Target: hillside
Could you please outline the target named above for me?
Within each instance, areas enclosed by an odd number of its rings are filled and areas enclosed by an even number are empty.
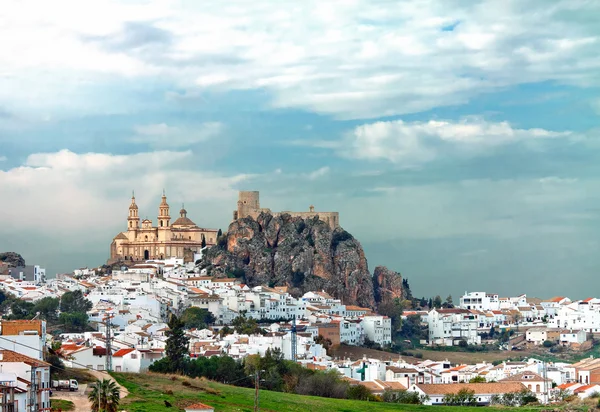
[[[3,252],[1,253],[0,254],[0,262],[4,262],[16,267],[19,266],[25,266],[25,261],[23,257],[19,254],[15,252]]]
[[[213,406],[216,412],[249,412],[253,410],[254,402],[254,390],[249,388],[243,388],[220,384],[200,379],[191,379],[170,375],[152,374],[154,373],[138,374],[112,373],[116,380],[128,389],[130,395],[122,401],[119,409],[123,409],[129,412],[161,412],[166,410],[164,400],[168,401],[173,406],[172,411],[182,410],[187,405],[199,402]],[[457,412],[470,408],[460,407],[386,404],[387,403],[343,400],[305,396],[260,390],[260,411],[274,411],[309,412],[313,411],[342,412],[362,412],[368,410],[372,412],[400,411]],[[538,410],[534,408],[513,408],[517,410],[523,412]],[[183,382],[188,382],[190,386],[184,386]],[[502,410],[514,410],[511,408],[502,408]]]
[[[342,228],[331,229],[329,225],[315,217],[305,219],[284,214],[274,216],[268,213],[262,213],[255,219],[248,217],[231,222],[224,239],[206,253],[201,266],[207,268],[211,275],[219,277],[231,276],[242,277],[247,285],[287,286],[292,294],[297,296],[311,290],[324,290],[349,305],[358,305],[375,309],[381,302],[398,297],[407,297],[409,292],[404,288],[400,274],[383,267],[376,268],[375,277],[370,273],[365,255],[360,242],[353,236]]]

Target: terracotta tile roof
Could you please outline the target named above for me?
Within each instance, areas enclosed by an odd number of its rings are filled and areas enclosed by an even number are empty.
[[[540,381],[544,381],[544,378],[538,374],[533,372],[527,371],[523,371],[525,372],[518,373],[516,374],[500,380],[500,382],[519,382]],[[548,381],[550,381],[549,378]]]
[[[375,380],[376,383],[381,386],[385,389],[398,390],[406,390],[407,388],[399,382],[387,381]]]
[[[558,389],[567,389],[571,387],[580,384],[577,382],[574,382],[570,383],[565,383],[557,386]]]
[[[415,369],[409,368],[402,368],[393,366],[389,366],[385,369],[388,370],[389,370],[395,373],[417,373],[419,372]]]
[[[2,354],[2,359],[0,363],[24,363],[31,366],[36,367],[49,367],[50,364],[40,360],[35,359],[19,353],[9,350],[0,350],[0,354]]]
[[[120,349],[111,356],[116,357],[122,357],[127,354],[134,351],[136,349],[130,348],[123,348],[125,349]]]
[[[580,388],[575,389],[574,393],[578,393],[586,391],[590,389],[596,388],[600,388],[600,386],[596,384],[589,384],[591,385],[587,385],[579,387]]]
[[[416,384],[416,386],[428,395],[443,395],[456,393],[463,389],[471,390],[475,392],[475,394],[502,394],[510,392],[520,392],[525,387],[521,383],[515,382],[507,382],[505,383],[495,382],[493,383],[463,383],[441,384]]]

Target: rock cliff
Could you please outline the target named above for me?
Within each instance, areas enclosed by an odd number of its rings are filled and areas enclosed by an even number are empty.
[[[410,299],[410,291],[399,273],[388,269],[387,267],[381,266],[377,266],[374,271],[373,276],[374,298],[377,305],[386,304],[397,298],[401,300]]]
[[[3,252],[5,253],[0,253],[0,261],[11,264],[11,265],[16,267],[19,266],[25,266],[25,261],[23,257],[19,254],[15,252]]]
[[[361,245],[354,237],[340,227],[333,230],[325,223],[315,218],[305,219],[284,214],[274,216],[267,213],[262,213],[255,219],[248,217],[232,222],[225,236],[218,245],[209,249],[200,265],[207,268],[213,276],[222,277],[228,276],[243,277],[249,286],[254,286],[264,284],[272,286],[288,286],[291,294],[298,296],[310,290],[324,290],[333,296],[342,299],[344,304],[352,304],[375,309],[377,304],[374,295],[373,278],[369,272],[367,262]],[[400,289],[403,285],[399,274],[383,269],[378,289],[385,298],[399,293],[396,275],[400,280]]]

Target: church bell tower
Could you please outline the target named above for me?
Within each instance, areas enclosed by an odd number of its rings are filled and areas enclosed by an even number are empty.
[[[128,231],[140,229],[139,228],[139,222],[138,207],[135,201],[135,197],[134,193],[132,193],[131,204],[129,207],[128,226]]]
[[[162,200],[160,206],[159,204],[158,226],[160,228],[166,228],[170,226],[170,222],[169,207],[165,193],[164,189],[163,191]]]

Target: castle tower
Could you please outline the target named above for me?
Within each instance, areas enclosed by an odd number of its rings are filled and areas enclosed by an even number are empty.
[[[139,229],[139,222],[138,207],[136,203],[135,202],[135,197],[134,193],[132,193],[131,204],[129,207],[128,226],[128,230],[135,230]]]
[[[159,228],[164,227],[169,227],[170,224],[169,207],[166,196],[164,190],[163,191],[162,200],[160,206],[159,204],[158,226]]]
[[[238,200],[237,205],[237,209],[234,213],[234,220],[243,218],[249,216],[254,217],[254,218],[258,216],[260,208],[259,193],[258,191],[240,191]]]

